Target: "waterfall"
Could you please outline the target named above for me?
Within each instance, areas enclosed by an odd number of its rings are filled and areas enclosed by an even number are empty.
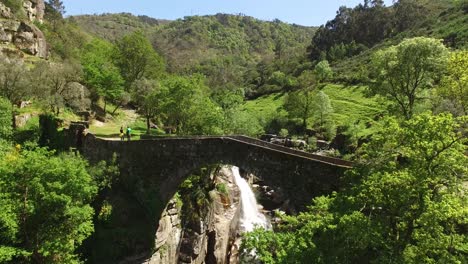
[[[235,182],[238,187],[240,191],[240,199],[241,209],[239,223],[239,229],[240,233],[248,232],[252,231],[256,227],[262,227],[266,229],[271,229],[271,226],[264,214],[259,211],[259,207],[254,194],[246,180],[240,176],[239,168],[234,166],[231,168],[234,178]]]

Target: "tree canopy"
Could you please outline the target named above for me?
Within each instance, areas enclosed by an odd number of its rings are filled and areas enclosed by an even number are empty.
[[[334,195],[315,198],[308,210],[296,216],[285,216],[282,223],[275,232],[259,229],[247,235],[242,247],[249,251],[254,249],[259,259],[267,263],[462,263],[466,258],[466,229],[468,213],[466,189],[463,185],[467,174],[467,158],[464,154],[466,139],[460,129],[466,118],[454,119],[451,115],[443,114],[436,116],[426,113],[399,124],[394,118],[387,119],[380,132],[374,135],[373,140],[360,150],[360,165],[349,175],[350,187]]]
[[[0,262],[30,263],[80,263],[75,250],[93,231],[92,218],[94,211],[89,204],[92,200],[97,190],[96,184],[86,170],[87,165],[84,160],[64,154],[57,156],[47,150],[39,148],[31,149],[10,148],[3,152],[0,159]]]
[[[142,31],[138,31],[125,36],[117,42],[114,57],[116,64],[119,68],[122,76],[125,81],[125,87],[128,92],[133,82],[144,77],[151,79],[155,78],[156,79],[161,77],[165,69],[163,60],[153,48],[151,44]]]
[[[114,48],[110,43],[97,39],[95,39],[86,45],[81,60],[81,64],[83,67],[83,73],[85,82],[89,88],[93,90],[98,95],[103,97],[105,101],[114,103],[120,99],[124,91],[124,81],[119,70],[114,64],[111,58],[114,50]],[[105,107],[104,105],[104,111],[106,111]]]
[[[373,58],[374,72],[377,82],[370,87],[372,92],[386,96],[394,102],[399,109],[400,113],[407,119],[411,118],[414,112],[414,108],[417,101],[422,99],[422,91],[432,87],[434,80],[440,77],[445,65],[448,52],[447,48],[438,40],[430,38],[418,37],[417,38],[407,39],[395,46],[376,52]]]

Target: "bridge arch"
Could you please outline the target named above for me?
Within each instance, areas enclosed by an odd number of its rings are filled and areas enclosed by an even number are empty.
[[[346,169],[351,168],[352,164],[348,161],[320,156],[294,150],[243,136],[217,137],[167,137],[148,140],[128,141],[114,141],[97,138],[89,133],[84,139],[83,154],[92,161],[109,160],[115,152],[118,156],[121,177],[134,192],[154,192],[163,203],[170,200],[180,184],[192,172],[206,165],[221,164],[235,165],[260,178],[268,185],[282,190],[293,205],[297,205],[299,209],[308,204],[314,196],[330,193],[340,187],[340,179]]]

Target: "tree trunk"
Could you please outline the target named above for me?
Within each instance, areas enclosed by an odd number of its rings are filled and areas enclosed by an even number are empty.
[[[15,106],[12,102],[11,112],[12,114],[12,127],[14,131],[16,128],[16,121],[15,116],[16,118],[15,110]]]
[[[147,129],[147,133],[149,136],[150,132],[150,118],[147,114],[146,119]]]
[[[121,104],[120,102],[118,105],[117,103],[117,105],[114,110],[113,110],[111,114],[114,115],[118,108],[120,108]]]
[[[104,109],[104,115],[106,115],[106,110],[107,102],[104,98],[104,106],[103,111]]]

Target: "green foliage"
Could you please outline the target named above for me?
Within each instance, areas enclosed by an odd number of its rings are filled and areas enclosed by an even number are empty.
[[[156,116],[157,114],[161,114],[167,99],[166,97],[168,93],[167,89],[165,87],[161,87],[159,84],[154,81],[145,79],[141,79],[134,82],[133,87],[134,92],[132,96],[134,101],[138,103],[139,107],[139,111],[146,119],[147,130],[147,134],[151,133],[150,132],[150,120]]]
[[[213,101],[217,103],[221,107],[223,114],[223,120],[222,125],[224,134],[241,134],[245,135],[256,136],[262,133],[263,128],[259,123],[257,119],[253,118],[250,114],[242,109],[241,106],[244,102],[244,97],[243,90],[239,89],[234,91],[226,90],[221,90],[217,91],[212,95]]]
[[[4,139],[3,140],[11,138],[13,125],[12,122],[12,114],[11,103],[7,100],[1,97],[0,98],[0,140]]]
[[[167,95],[165,96],[162,111],[165,115],[164,120],[165,124],[176,128],[177,133],[182,134],[196,134],[200,135],[213,134],[222,134],[222,130],[223,114],[221,108],[214,103],[207,95],[209,89],[204,85],[202,76],[195,76],[191,77],[170,77],[161,81],[161,87],[167,91]]]
[[[408,36],[420,36],[417,30],[422,30],[438,23],[437,16],[450,7],[454,6],[452,1],[399,0],[389,7],[386,8],[383,1],[364,1],[364,4],[360,4],[353,8],[349,8],[344,6],[340,7],[335,18],[329,21],[324,25],[320,27],[315,35],[309,48],[310,58],[315,61],[326,59],[333,61],[341,60],[347,57],[355,56],[369,48],[390,38],[396,37],[399,34],[408,34]],[[434,32],[428,32],[427,35],[434,35]]]
[[[287,137],[289,135],[289,131],[287,129],[281,128],[278,134],[278,135],[282,137]]]
[[[86,108],[89,103],[87,100],[83,100],[83,94],[86,94],[87,90],[83,87],[79,85],[82,76],[81,67],[79,64],[70,62],[60,63],[50,63],[43,61],[36,65],[31,74],[36,83],[35,96],[48,106],[48,110],[56,116],[58,116],[67,105],[77,104],[77,108]]]
[[[199,225],[199,221],[203,218],[208,211],[211,200],[209,193],[211,191],[218,187],[211,179],[211,174],[218,170],[217,166],[210,166],[212,167],[202,168],[195,172],[187,178],[184,181],[179,187],[178,192],[177,192],[180,196],[182,208],[183,225],[189,228],[194,225]]]
[[[119,68],[122,76],[125,81],[125,87],[128,92],[133,82],[144,77],[151,79],[155,79],[160,78],[165,70],[164,62],[160,56],[156,52],[147,38],[142,31],[137,31],[133,33],[125,36],[117,42],[114,57],[115,63]]]
[[[316,119],[318,119],[319,125],[320,127],[324,126],[326,122],[331,120],[330,119],[331,115],[334,111],[330,100],[328,96],[325,92],[321,91],[320,91],[315,95],[313,105],[313,112]]]
[[[107,190],[111,189],[114,184],[117,180],[120,172],[117,161],[117,155],[114,153],[110,162],[107,162],[103,160],[94,165],[89,167],[88,171],[95,181],[95,182],[98,187],[99,191]]]
[[[81,63],[83,70],[84,80],[88,88],[92,89],[96,94],[103,97],[106,102],[116,103],[121,97],[124,91],[123,87],[124,81],[118,68],[113,63],[111,59],[114,49],[114,47],[109,43],[99,39],[95,39],[86,45],[81,59]],[[105,107],[104,105],[104,111],[106,111]]]
[[[17,103],[22,100],[26,99],[25,97],[33,93],[27,89],[28,81],[27,71],[26,67],[22,61],[8,58],[0,55],[0,96],[1,96],[9,100],[12,105]]]
[[[82,30],[75,24],[69,21],[62,19],[62,15],[56,12],[50,5],[46,4],[45,17],[44,23],[37,25],[44,34],[47,41],[48,47],[50,47],[49,52],[49,58],[60,61],[63,60],[72,61],[79,60],[82,50],[87,42],[92,40],[91,38],[87,33]]]
[[[320,82],[325,81],[332,77],[333,75],[333,71],[330,66],[328,62],[329,61],[324,60],[322,61],[320,61],[315,67],[315,72],[317,76],[317,78]]]
[[[296,69],[302,66],[305,48],[313,34],[315,28],[287,24],[280,21],[266,22],[242,15],[238,16],[223,14],[218,14],[214,16],[201,16],[189,17],[171,22],[156,20],[150,20],[146,24],[141,17],[132,16],[128,14],[107,14],[98,16],[80,16],[72,18],[86,30],[111,41],[119,39],[122,35],[141,30],[151,40],[153,45],[167,62],[167,67],[170,72],[177,74],[198,73],[207,76],[207,84],[214,90],[244,87],[247,96],[252,97],[285,89],[292,89],[295,85]]]
[[[65,13],[65,8],[62,1],[58,0],[48,0],[47,3],[56,13],[60,15],[60,18],[63,18],[63,16]]]
[[[444,98],[450,101],[453,105],[453,111],[450,111],[454,114],[461,115],[467,115],[468,113],[468,51],[464,50],[465,51],[460,51],[451,53],[446,67],[447,72],[442,79],[442,84],[436,91]]]
[[[348,177],[350,184],[348,188],[329,197],[316,197],[308,210],[296,216],[283,216],[283,222],[276,232],[257,230],[246,235],[242,246],[246,251],[255,250],[260,260],[266,263],[456,263],[462,263],[466,258],[466,229],[468,214],[466,187],[462,183],[467,180],[467,158],[464,154],[466,140],[463,136],[460,125],[466,122],[466,118],[455,119],[451,116],[444,114],[436,116],[426,113],[399,124],[394,118],[387,119],[382,130],[375,134],[371,142],[363,147],[359,153],[359,164]]]
[[[407,119],[411,118],[414,112],[415,105],[421,98],[422,90],[430,88],[433,84],[433,80],[439,77],[441,72],[445,66],[446,58],[448,52],[444,45],[438,40],[429,38],[419,37],[411,39],[407,39],[395,46],[376,52],[373,58],[374,71],[376,75],[377,82],[370,88],[373,93],[386,96],[393,101],[395,105],[399,108],[399,112]]]
[[[224,123],[225,130],[225,134],[243,135],[254,136],[254,137],[263,134],[264,130],[263,126],[257,118],[252,114],[239,108],[234,111],[227,120],[227,124]]]
[[[99,212],[98,217],[97,215],[98,220],[102,222],[106,222],[110,221],[110,218],[112,214],[113,208],[112,203],[111,205],[108,201],[104,201]]]
[[[289,93],[285,99],[284,103],[284,107],[287,112],[290,118],[300,118],[302,121],[303,130],[307,128],[307,120],[312,116],[314,103],[314,97],[315,95],[311,89],[305,89],[295,92]]]
[[[228,190],[227,189],[226,184],[222,183],[220,183],[216,185],[216,190],[220,193],[225,195],[228,194]]]
[[[44,149],[36,148],[29,150],[11,149],[3,153],[0,158],[0,183],[1,195],[0,234],[1,240],[0,252],[2,261],[45,263],[80,263],[75,250],[93,231],[92,217],[94,212],[89,205],[97,190],[92,178],[86,171],[86,162],[79,158],[67,155],[56,156]]]

